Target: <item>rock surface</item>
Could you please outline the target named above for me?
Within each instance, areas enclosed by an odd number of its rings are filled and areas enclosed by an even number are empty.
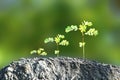
[[[95,61],[91,61],[83,59],[78,58],[62,57],[59,57],[55,58],[23,58],[17,61],[15,61],[11,63],[7,66],[1,70],[0,71],[0,80],[120,80],[120,67],[107,64],[102,64]]]

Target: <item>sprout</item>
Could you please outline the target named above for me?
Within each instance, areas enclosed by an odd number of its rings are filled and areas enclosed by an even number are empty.
[[[58,57],[60,52],[59,49],[60,44],[62,46],[68,46],[69,44],[70,43],[66,40],[64,40],[65,36],[60,34],[59,34],[55,37],[50,39],[54,39],[51,41],[47,41],[48,42],[55,42],[57,47],[56,51],[55,49],[55,55],[56,53]],[[49,40],[49,38],[46,38],[44,42],[45,42],[46,44],[46,40]]]
[[[48,55],[47,54],[44,49],[45,48],[40,48],[37,50],[33,50],[29,53],[34,54],[36,54],[44,56]]]
[[[66,33],[73,31],[80,31],[82,36],[82,40],[83,41],[79,42],[79,47],[82,47],[83,54],[83,58],[85,58],[85,46],[86,44],[84,40],[85,36],[86,35],[90,36],[94,36],[98,35],[98,31],[94,28],[90,28],[92,26],[92,22],[84,21],[78,26],[74,25],[68,26],[67,27],[65,30]],[[66,37],[63,35],[59,34],[55,37],[50,37],[45,39],[44,42],[45,43],[54,42],[55,43],[57,47],[55,51],[54,49],[54,53],[58,56],[59,56],[60,50],[59,51],[59,46],[68,46],[69,45],[69,41],[68,41],[64,39]],[[40,48],[37,50],[33,50],[29,53],[32,54],[36,54],[37,53],[39,55],[46,56],[47,54],[44,49],[45,48]],[[89,27],[89,30],[88,28]]]
[[[67,33],[71,31],[78,31],[79,30],[81,32],[82,36],[82,40],[83,41],[79,42],[79,47],[82,47],[83,51],[83,58],[85,58],[85,45],[84,36],[86,35],[90,36],[94,36],[98,35],[98,31],[94,28],[90,28],[88,31],[87,28],[92,26],[92,22],[84,21],[83,20],[82,24],[79,25],[79,27],[71,25],[72,26],[67,26],[67,28],[65,30],[66,34]],[[65,42],[62,42],[64,43],[60,43],[63,44],[65,45]]]

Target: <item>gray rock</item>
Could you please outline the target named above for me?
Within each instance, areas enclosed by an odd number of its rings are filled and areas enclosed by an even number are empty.
[[[23,58],[17,61],[15,61],[11,63],[7,66],[1,70],[0,71],[0,80],[120,80],[120,67],[107,64],[102,64],[95,61],[91,61],[84,59],[77,58],[63,57],[58,57],[54,58]]]

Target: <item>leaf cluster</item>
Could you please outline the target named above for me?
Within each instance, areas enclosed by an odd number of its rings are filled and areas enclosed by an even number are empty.
[[[78,31],[78,29],[81,33],[85,33],[85,35],[94,36],[95,36],[99,33],[98,32],[95,28],[90,28],[92,26],[92,22],[84,21],[85,22],[81,22],[83,23],[78,26],[76,25],[67,26],[67,28],[65,30],[66,33],[73,31]],[[87,28],[88,26],[90,29],[88,31]]]
[[[65,30],[66,33],[68,33],[72,31],[80,31],[82,35],[82,41],[79,42],[79,47],[82,47],[83,49],[83,55],[85,53],[85,49],[84,49],[86,42],[85,44],[84,37],[86,35],[90,36],[94,36],[98,35],[98,31],[94,28],[90,27],[93,25],[92,22],[84,21],[78,26],[76,25],[67,26]],[[59,55],[60,52],[59,47],[60,46],[68,46],[69,45],[69,41],[66,40],[64,35],[58,34],[58,35],[54,37],[50,37],[45,39],[44,42],[46,44],[50,42],[54,42],[55,43],[57,47],[55,51],[54,49],[54,53],[57,55]],[[39,55],[46,56],[47,54],[44,49],[45,48],[38,48],[40,49],[31,51],[31,54],[37,53]]]
[[[45,52],[44,48],[40,48],[37,50],[33,50],[29,53],[34,54],[36,54],[44,56],[48,55],[47,54],[47,52]]]
[[[59,46],[68,46],[69,45],[69,41],[68,41],[64,39],[66,37],[63,35],[59,34],[55,37],[50,37],[45,39],[44,42],[44,43],[55,42],[57,46],[57,50],[56,48],[55,53],[56,54],[58,55],[60,51],[59,50]]]
[[[83,49],[83,59],[85,56],[85,44],[86,44],[84,40],[84,36],[86,35],[90,36],[94,36],[98,35],[98,31],[94,28],[91,28],[92,24],[93,26],[92,22],[84,21],[78,26],[76,25],[67,26],[67,28],[65,30],[66,33],[73,31],[80,31],[82,35],[82,41],[79,42],[79,47],[82,47]]]

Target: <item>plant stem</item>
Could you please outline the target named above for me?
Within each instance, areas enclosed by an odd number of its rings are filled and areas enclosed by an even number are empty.
[[[83,47],[83,58],[85,58],[85,44],[81,47]],[[84,41],[84,33],[82,31],[82,43],[86,43]]]
[[[57,50],[59,50],[59,46],[57,42]],[[59,53],[58,52],[57,57],[59,57]]]
[[[83,58],[85,58],[85,46],[83,46]]]

